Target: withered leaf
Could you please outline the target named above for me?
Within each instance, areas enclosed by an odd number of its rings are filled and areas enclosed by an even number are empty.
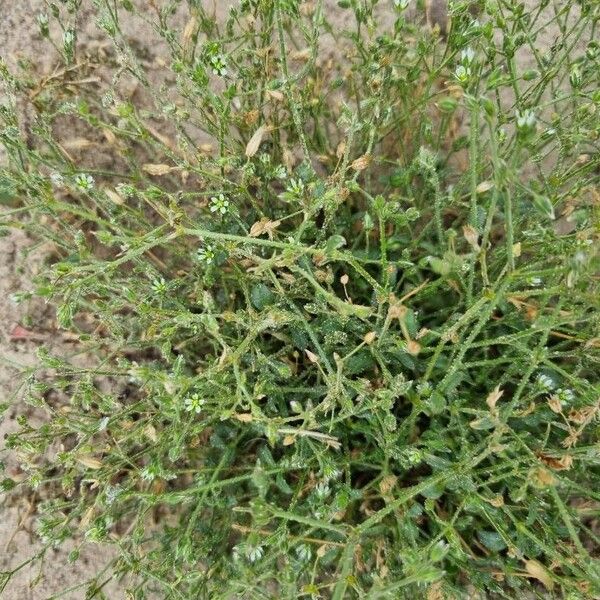
[[[572,467],[573,463],[573,459],[572,455],[568,454],[563,455],[560,459],[544,454],[538,454],[538,456],[543,463],[549,467],[555,470],[568,470]]]
[[[166,164],[157,164],[147,163],[142,165],[142,169],[149,174],[153,176],[162,176],[168,173],[174,168]]]
[[[252,136],[247,144],[245,151],[246,156],[249,158],[255,155],[259,148],[264,136],[268,129],[265,125],[261,125]]]
[[[469,225],[465,225],[463,228],[463,234],[466,240],[473,249],[473,250],[478,251],[480,250],[480,246],[478,242],[479,235],[477,231],[473,226]]]
[[[264,218],[259,221],[255,222],[251,227],[249,234],[252,237],[257,237],[267,232],[268,237],[272,240],[274,231],[278,228],[281,223],[280,221],[272,221]]]
[[[490,410],[494,411],[497,401],[504,395],[504,390],[500,389],[499,385],[489,393],[486,399],[486,402]]]
[[[238,421],[245,423],[249,423],[253,421],[253,417],[251,413],[238,413],[233,415]]]
[[[526,560],[525,563],[525,567],[530,576],[540,581],[548,590],[552,590],[554,587],[554,582],[549,572],[541,563],[536,560]]]
[[[102,462],[94,457],[86,455],[81,455],[76,458],[77,461],[88,468],[96,470],[102,468]]]
[[[367,168],[371,161],[371,155],[366,154],[354,160],[351,164],[352,169],[356,171],[361,171]]]
[[[309,350],[307,349],[306,348],[305,352],[310,362],[314,363],[318,363],[319,361],[318,356]]]

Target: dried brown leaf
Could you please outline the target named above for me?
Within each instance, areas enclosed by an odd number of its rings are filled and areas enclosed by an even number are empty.
[[[437,581],[432,583],[427,590],[426,600],[446,600],[442,590],[442,586],[441,581]]]
[[[124,204],[124,199],[115,191],[111,189],[107,188],[104,191],[108,198],[114,203],[118,205],[120,205]]]
[[[238,413],[233,415],[235,419],[236,419],[241,422],[245,423],[249,423],[253,421],[253,417],[251,413]]]
[[[268,129],[265,125],[261,125],[252,136],[247,144],[245,151],[245,155],[249,158],[255,155],[259,148],[264,136]]]
[[[372,158],[369,154],[366,154],[354,160],[351,164],[352,169],[359,172],[364,170],[368,167],[371,162]]]
[[[259,221],[254,223],[251,227],[249,234],[252,237],[257,237],[267,232],[268,237],[272,240],[274,231],[278,228],[281,223],[280,221],[271,221],[265,218],[264,218]]]
[[[372,344],[375,339],[377,335],[376,332],[372,331],[367,333],[364,337],[364,342],[368,345]]]
[[[319,361],[319,359],[317,355],[307,349],[306,348],[305,352],[310,362],[317,364]]]
[[[193,43],[197,35],[199,28],[199,23],[196,15],[192,15],[186,24],[181,37],[181,44],[185,60],[190,60],[193,49]]]
[[[105,138],[110,145],[115,145],[117,140],[117,139],[114,133],[109,129],[104,128],[102,131]]]
[[[494,411],[497,401],[504,395],[504,390],[500,389],[499,385],[489,393],[486,399],[486,403],[492,412]]]
[[[415,356],[419,354],[421,350],[421,345],[417,342],[414,340],[409,340],[406,345],[407,349],[407,350],[411,355]]]
[[[84,138],[75,138],[62,142],[62,146],[70,150],[79,150],[88,148],[94,145],[93,142]]]
[[[86,455],[81,455],[76,458],[77,461],[88,468],[96,470],[102,468],[102,462],[94,457]]]
[[[480,250],[480,246],[478,242],[479,235],[477,231],[473,226],[469,225],[465,225],[463,228],[463,234],[466,240],[473,249],[473,250],[478,251]]]
[[[272,99],[276,101],[280,102],[284,100],[284,95],[281,91],[277,90],[267,90],[267,95]]]
[[[167,174],[174,168],[166,164],[159,164],[147,163],[142,165],[142,169],[149,174],[153,176],[162,176]]]
[[[544,454],[538,454],[538,456],[543,463],[549,467],[555,470],[567,470],[571,469],[574,461],[572,455],[568,454],[563,455],[560,459]]]
[[[482,194],[488,191],[494,187],[494,186],[493,182],[489,181],[484,181],[477,185],[476,190],[477,194]]]
[[[145,435],[153,442],[156,443],[158,439],[157,433],[155,428],[153,425],[149,424],[145,427],[144,431]]]
[[[540,488],[549,487],[556,485],[557,481],[553,474],[548,470],[542,467],[535,469],[531,472],[531,480],[535,486]]]
[[[389,495],[389,493],[393,488],[396,484],[397,480],[397,477],[393,475],[389,475],[384,477],[379,484],[379,488],[382,495]]]
[[[549,590],[553,590],[554,586],[554,582],[549,572],[539,561],[535,560],[526,560],[525,563],[525,568],[528,573],[532,577],[538,580]]]

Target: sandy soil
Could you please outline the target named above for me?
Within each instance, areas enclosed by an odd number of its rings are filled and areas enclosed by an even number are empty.
[[[0,401],[5,402],[18,398],[19,374],[23,369],[34,364],[36,350],[42,344],[54,352],[63,353],[74,352],[71,344],[56,332],[52,309],[39,302],[14,303],[12,293],[31,290],[33,279],[43,260],[43,248],[36,249],[32,254],[27,253],[34,243],[19,231],[0,238]],[[1,597],[10,600],[42,600],[91,577],[111,558],[111,553],[103,546],[87,546],[76,563],[70,565],[67,560],[71,546],[49,551],[41,567],[25,567],[19,571]],[[0,0],[0,54],[11,65],[21,56],[27,56],[36,62],[40,73],[49,73],[52,67],[52,56],[37,32],[36,16],[43,8],[44,0]],[[13,498],[3,503],[0,499],[0,572],[10,570],[40,550],[41,546],[33,534],[34,510],[27,497]],[[100,48],[106,42],[91,18],[87,19],[84,13],[81,23],[83,30],[79,43],[92,50]],[[28,410],[16,401],[0,423],[0,451],[6,434],[14,429],[16,415]],[[143,47],[149,36],[148,30],[138,23],[128,23],[126,27],[127,36]],[[443,24],[445,0],[430,0],[432,19]],[[330,19],[340,25],[349,12],[337,10],[335,0],[327,0]],[[125,598],[125,586],[113,581],[104,591],[110,599]],[[160,65],[161,48],[153,45],[148,50],[147,63]],[[19,466],[14,458],[6,460],[6,467],[10,476],[19,477]],[[554,42],[554,32],[548,30],[539,41],[540,47],[548,47]],[[85,597],[84,591],[80,589],[59,597],[73,600]],[[15,341],[20,331],[18,325],[34,334]],[[526,68],[534,59],[524,54],[520,60],[522,68]],[[219,12],[225,12],[230,2],[217,1]],[[323,57],[333,52],[326,41]],[[529,7],[537,4],[536,0],[528,0]],[[3,159],[0,149],[0,165]]]
[[[14,292],[26,292],[32,290],[33,280],[44,260],[44,247],[29,252],[35,243],[20,231],[13,231],[8,236],[0,237],[0,402],[10,402],[12,406],[0,421],[0,451],[4,448],[4,436],[15,429],[17,415],[25,413],[34,420],[41,418],[34,411],[18,402],[18,394],[23,370],[35,364],[37,347],[44,345],[50,352],[63,355],[72,353],[77,349],[56,329],[53,310],[41,302],[31,300],[17,305],[13,298]],[[68,555],[75,545],[71,543],[48,551],[41,564],[27,565],[17,572],[0,596],[4,600],[37,600],[48,599],[92,578],[114,556],[109,547],[92,544],[85,545],[78,560],[73,563],[68,563]],[[37,32],[36,15],[44,9],[44,0],[0,0],[0,55],[12,66],[22,57],[28,57],[35,61],[38,71],[43,75],[51,72],[55,58]],[[0,591],[2,587],[2,572],[11,571],[42,550],[42,545],[35,535],[35,510],[29,497],[12,497],[4,500],[0,499]],[[84,35],[80,43],[90,50],[97,50],[105,41],[91,19],[82,19]],[[0,459],[5,462],[7,475],[17,479],[24,476],[15,457],[1,453]],[[102,589],[108,599],[126,598],[124,583],[112,582]],[[127,33],[141,44],[148,34],[137,24],[131,26]],[[78,600],[85,597],[85,586],[59,596],[67,600]],[[0,165],[5,160],[0,148]]]

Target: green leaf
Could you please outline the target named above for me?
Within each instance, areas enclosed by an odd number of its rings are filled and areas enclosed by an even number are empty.
[[[282,475],[278,474],[276,477],[275,482],[276,487],[282,492],[287,495],[293,494],[293,490]]]
[[[433,256],[429,258],[429,263],[433,271],[438,274],[442,276],[446,276],[450,274],[452,270],[452,266],[450,262]]]
[[[252,303],[257,310],[262,310],[274,302],[274,296],[270,289],[263,283],[259,283],[254,286],[251,291],[251,299]]]
[[[469,423],[470,427],[476,430],[488,430],[494,428],[496,425],[496,420],[490,415],[485,415],[480,418],[473,420]]]
[[[430,560],[435,563],[441,561],[447,554],[449,550],[449,544],[443,540],[439,540],[432,548],[430,551]]]
[[[549,219],[554,220],[555,218],[555,214],[554,207],[551,201],[547,196],[534,193],[533,196],[533,203],[538,212]]]
[[[12,181],[0,174],[0,205],[11,206],[17,206],[16,189]]]
[[[0,492],[6,492],[10,491],[15,488],[17,484],[16,483],[13,479],[8,478],[4,478],[0,483]]]
[[[57,320],[60,326],[65,329],[71,327],[73,323],[73,319],[75,311],[75,305],[69,302],[66,302],[59,307],[57,311]]]
[[[445,487],[442,482],[430,485],[421,492],[424,497],[428,499],[435,500],[439,498],[443,495]]]
[[[447,404],[444,395],[436,391],[434,391],[429,397],[423,400],[423,404],[426,409],[426,412],[430,415],[438,415],[444,412]]]
[[[265,497],[268,491],[270,484],[270,478],[266,473],[262,465],[260,460],[257,460],[255,467],[252,473],[252,482],[258,490],[260,497],[263,498]]]
[[[441,111],[447,113],[451,113],[455,111],[458,107],[458,103],[456,99],[447,95],[446,97],[439,99],[438,105]]]
[[[346,245],[346,239],[341,235],[336,234],[328,238],[325,249],[325,253],[330,253]]]
[[[506,544],[500,535],[500,534],[495,531],[481,530],[477,532],[478,538],[485,547],[495,552],[499,552],[507,548]]]

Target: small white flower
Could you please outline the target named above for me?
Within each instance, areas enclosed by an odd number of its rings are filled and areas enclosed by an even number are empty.
[[[239,545],[237,545],[233,547],[232,552],[232,557],[235,562],[239,561],[241,557],[241,549]]]
[[[462,65],[458,65],[456,69],[454,74],[456,79],[462,84],[467,83],[471,75],[471,69]]]
[[[538,375],[537,380],[538,385],[547,391],[551,390],[555,387],[555,383],[553,379],[549,376],[542,373]]]
[[[286,191],[291,194],[300,195],[304,192],[304,182],[300,179],[291,179],[287,187]]]
[[[216,252],[214,246],[210,244],[206,244],[206,245],[202,247],[197,250],[197,256],[198,260],[207,264],[207,265],[212,264],[216,256]]]
[[[246,552],[246,555],[249,562],[253,563],[259,561],[263,557],[264,553],[262,546],[249,546]]]
[[[45,13],[41,13],[37,15],[36,19],[40,27],[40,28],[44,28],[44,29],[48,27],[49,21],[48,17]]]
[[[300,544],[295,550],[298,557],[302,562],[305,562],[311,559],[311,548],[306,544]]]
[[[69,29],[64,31],[63,36],[63,43],[65,48],[67,49],[71,48],[74,44],[75,40],[75,32],[71,29]]]
[[[530,130],[534,128],[536,121],[536,117],[533,111],[527,110],[522,112],[518,111],[516,113],[516,118],[517,128],[524,131]]]
[[[467,48],[462,50],[461,53],[461,61],[462,63],[467,65],[473,62],[475,55],[475,54],[474,50],[470,47]]]
[[[225,57],[221,54],[216,55],[211,57],[210,62],[213,74],[223,77],[227,74],[227,68],[226,61]]]
[[[559,388],[556,392],[556,394],[560,401],[564,404],[568,404],[574,400],[575,396],[574,392],[570,389]]]
[[[193,393],[187,397],[184,401],[185,409],[188,412],[193,412],[200,413],[204,404],[205,404],[205,399],[201,398],[198,393]]]
[[[223,215],[229,212],[230,202],[222,193],[217,196],[212,196],[210,203],[210,211],[214,213],[219,213]]]
[[[323,499],[327,497],[330,493],[330,489],[328,485],[324,482],[319,482],[315,488],[315,494],[316,494],[318,498]]]
[[[337,469],[332,465],[327,465],[323,467],[323,477],[326,482],[339,479],[342,475],[342,472],[338,469]]]
[[[160,278],[154,279],[152,283],[152,288],[154,292],[158,294],[163,295],[167,292],[167,284],[164,278],[162,277]]]
[[[402,11],[406,9],[409,5],[410,4],[410,0],[393,0],[394,6],[398,9]]]
[[[93,177],[88,174],[81,173],[76,175],[74,181],[78,188],[83,191],[87,191],[91,190],[94,186],[95,181]]]

